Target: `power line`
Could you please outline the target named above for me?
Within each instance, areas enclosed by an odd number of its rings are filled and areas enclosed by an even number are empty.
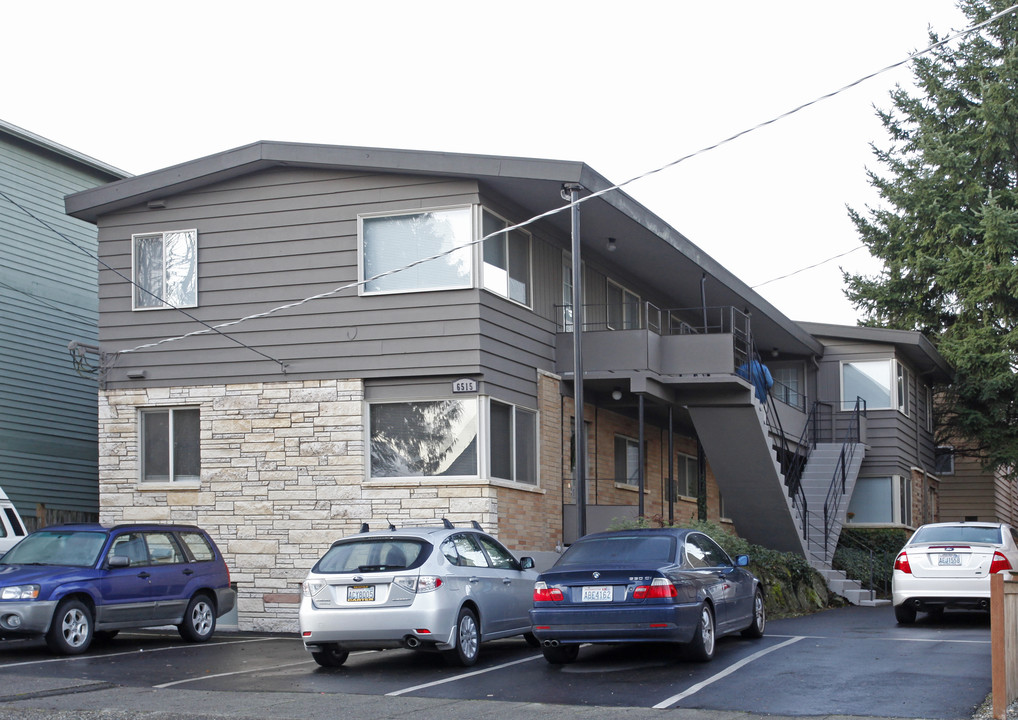
[[[622,188],[728,144],[744,136],[780,121],[814,105],[836,96],[868,80],[897,68],[954,40],[977,30],[1018,9],[1018,3],[991,16],[982,22],[957,32],[894,63],[783,113],[656,168],[568,203],[535,216],[518,224],[507,227],[483,237],[454,247],[442,252],[384,272],[369,278],[340,286],[329,291],[311,296],[258,313],[215,325],[211,325],[194,317],[180,308],[175,309],[204,326],[203,329],[145,344],[117,352],[124,354],[151,348],[202,334],[215,332],[279,364],[285,373],[285,364],[223,333],[221,329],[238,325],[251,320],[258,319],[317,300],[331,297],[346,290],[357,288],[384,277],[448,255],[462,249],[481,243],[490,238],[524,227],[593,199]],[[104,263],[103,265],[136,287],[140,287],[117,270]],[[839,255],[817,264],[834,260]],[[811,269],[814,265],[791,274]],[[776,278],[757,287],[782,278]]]
[[[12,198],[1,190],[0,195],[21,211],[56,235],[124,280],[171,308],[209,329],[210,332],[216,332],[225,338],[279,365],[284,374],[287,366],[282,362],[255,348],[250,346],[235,338],[219,331],[213,326],[178,307],[171,304],[135,282],[91,252],[81,246]]]
[[[844,252],[826,259],[783,275],[752,286],[751,289],[756,289],[765,285],[785,279],[825,264],[841,257],[843,257],[866,247],[865,245],[861,245]]]

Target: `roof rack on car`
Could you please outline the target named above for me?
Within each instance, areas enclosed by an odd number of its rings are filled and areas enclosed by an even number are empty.
[[[451,521],[444,517],[441,520],[443,529],[453,529],[456,527]],[[471,520],[471,527],[476,530],[483,532],[483,528],[477,520]],[[365,533],[370,532],[370,527],[367,522],[363,522],[360,527],[360,533]],[[394,523],[390,520],[388,523],[388,530],[393,531],[398,530]],[[421,524],[407,525],[406,527],[420,527]]]

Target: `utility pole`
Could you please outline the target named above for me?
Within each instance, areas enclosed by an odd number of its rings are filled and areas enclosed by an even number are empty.
[[[584,403],[582,349],[582,327],[584,320],[582,301],[582,268],[580,246],[580,209],[578,203],[580,185],[575,183],[567,183],[562,186],[561,197],[571,203],[572,272],[573,277],[572,298],[573,311],[572,316],[574,375],[574,416],[575,450],[576,454],[574,483],[577,497],[577,537],[583,537],[586,533],[586,434],[584,418]]]

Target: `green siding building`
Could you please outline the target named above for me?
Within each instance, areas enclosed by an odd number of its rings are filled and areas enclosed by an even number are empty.
[[[98,278],[96,226],[65,215],[63,196],[129,176],[124,172],[0,120],[0,487],[10,496],[30,529],[60,521],[98,519],[97,376],[74,365],[68,347],[71,342],[97,346]],[[90,354],[85,357],[94,366],[98,357]]]

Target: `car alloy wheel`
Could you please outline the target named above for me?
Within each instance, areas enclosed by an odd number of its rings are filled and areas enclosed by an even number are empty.
[[[763,595],[759,587],[755,592],[753,604],[753,615],[751,623],[747,628],[742,631],[743,636],[751,638],[758,638],[763,637],[766,625],[766,610]]]
[[[715,643],[715,630],[714,615],[710,606],[706,603],[701,606],[699,622],[695,631],[693,640],[688,647],[690,657],[694,660],[702,662],[710,661],[714,657]]]
[[[205,642],[212,636],[216,623],[215,609],[207,595],[197,594],[190,601],[185,612],[183,621],[178,627],[178,631],[182,638],[190,642]]]
[[[60,603],[56,611],[50,628],[46,636],[47,645],[55,652],[69,655],[80,654],[86,651],[92,643],[93,637],[92,617],[88,608],[79,600],[70,599]]]

